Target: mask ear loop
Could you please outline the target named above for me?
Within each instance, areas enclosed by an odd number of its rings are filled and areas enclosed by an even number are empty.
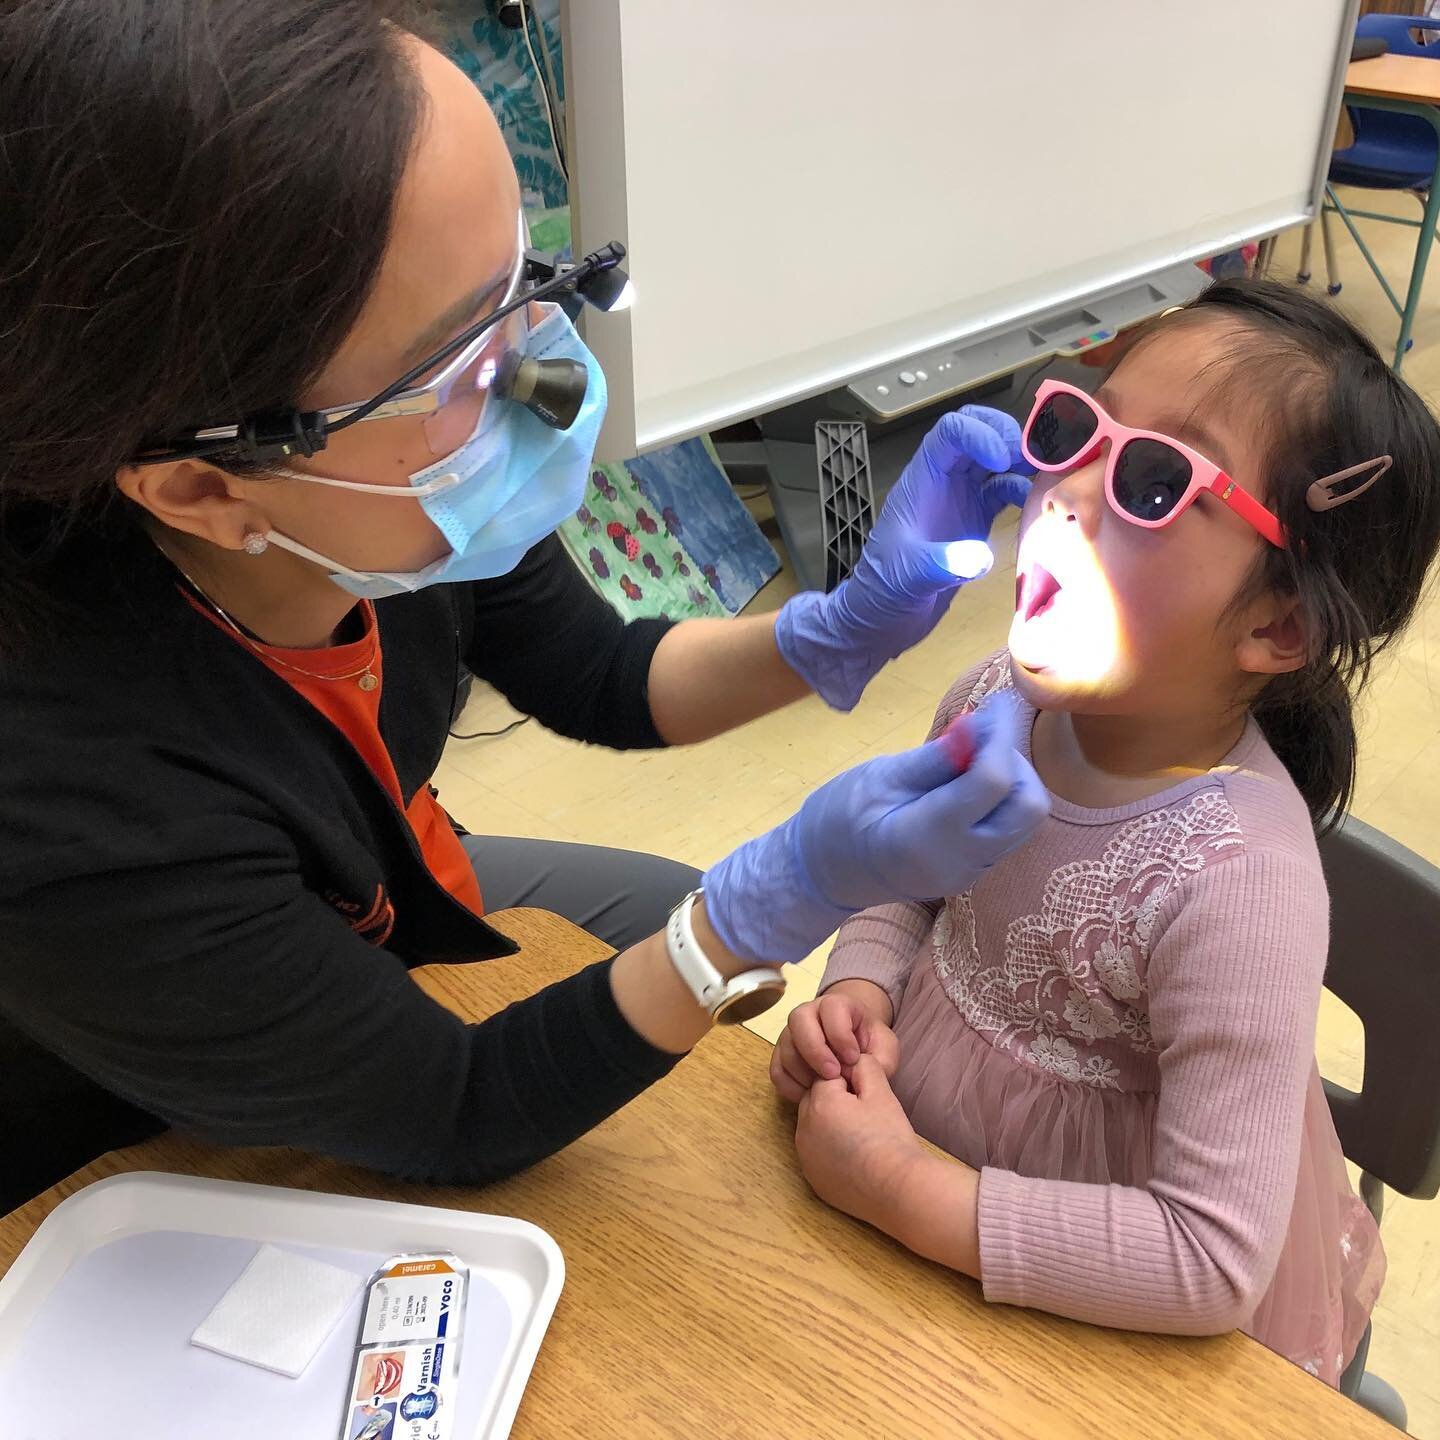
[[[1311,483],[1306,492],[1306,503],[1312,511],[1321,512],[1331,510],[1358,498],[1386,473],[1393,463],[1391,455],[1385,454],[1320,478]],[[1361,483],[1342,491],[1337,488],[1343,482],[1372,469],[1373,473]]]
[[[459,486],[462,477],[454,473],[448,473],[420,485],[402,487],[363,482],[355,482],[291,470],[285,467],[273,466],[266,472],[273,476],[356,492],[384,496],[394,496],[413,500],[428,498]]]

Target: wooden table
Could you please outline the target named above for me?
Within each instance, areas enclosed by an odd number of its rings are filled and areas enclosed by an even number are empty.
[[[1346,73],[1345,91],[1356,96],[1382,97],[1440,106],[1440,64],[1428,57],[1394,54],[1385,54],[1374,58],[1350,62]]]
[[[1365,108],[1395,111],[1419,118],[1436,130],[1438,159],[1425,197],[1423,216],[1418,222],[1381,213],[1346,209],[1327,184],[1328,209],[1339,214],[1401,320],[1393,366],[1398,372],[1407,349],[1440,214],[1440,108],[1440,59],[1387,53],[1371,59],[1351,62],[1345,75],[1345,96]],[[1416,226],[1419,234],[1405,303],[1401,304],[1350,217],[1354,216]]]
[[[770,1046],[739,1028],[709,1037],[671,1076],[574,1146],[524,1175],[483,1191],[405,1186],[291,1151],[225,1151],[167,1136],[106,1157],[0,1221],[0,1273],[61,1198],[106,1175],[148,1169],[403,1200],[523,1216],[550,1231],[566,1254],[567,1282],[513,1431],[517,1437],[805,1437],[1106,1437],[1387,1437],[1395,1433],[1337,1393],[1242,1336],[1190,1341],[1112,1332],[983,1302],[977,1285],[927,1263],[814,1199],[793,1163],[792,1121],[765,1080]],[[496,919],[524,948],[510,959],[417,972],[425,989],[463,1016],[480,1017],[605,953],[601,944],[554,916],[515,910]]]

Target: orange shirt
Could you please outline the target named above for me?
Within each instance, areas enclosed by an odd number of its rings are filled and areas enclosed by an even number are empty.
[[[197,604],[187,592],[192,604],[238,642],[247,645],[271,671],[287,682],[340,730],[360,754],[399,808],[403,808],[429,872],[447,892],[477,915],[484,915],[482,894],[470,860],[447,815],[428,785],[420,786],[407,808],[403,801],[399,781],[379,729],[379,711],[383,682],[383,664],[373,604],[363,600],[361,607],[365,633],[355,641],[322,649],[289,649],[253,642],[238,636],[207,607]],[[362,669],[378,681],[370,690],[361,687]]]

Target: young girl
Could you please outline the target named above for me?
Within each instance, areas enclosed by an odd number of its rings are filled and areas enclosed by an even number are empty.
[[[818,1000],[795,1011],[771,1065],[777,1089],[800,1106],[796,1147],[816,1193],[928,1256],[982,1280],[986,1297],[1118,1327],[1200,1335],[1240,1327],[1333,1385],[1354,1353],[1385,1273],[1376,1225],[1350,1188],[1312,1053],[1327,946],[1327,897],[1313,832],[1344,812],[1356,769],[1351,685],[1412,616],[1440,536],[1440,432],[1423,405],[1363,337],[1327,306],[1270,282],[1221,281],[1134,346],[1093,399],[1052,382],[1042,386],[1024,433],[1026,457],[1040,469],[1020,522],[1017,605],[1007,649],[960,679],[940,704],[934,734],[996,692],[1012,691],[1025,752],[1052,794],[1052,818],[963,895],[867,910],[840,930]],[[946,1162],[913,1142],[916,1131],[964,1163]]]

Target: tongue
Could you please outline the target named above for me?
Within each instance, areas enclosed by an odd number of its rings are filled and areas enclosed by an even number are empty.
[[[1047,610],[1058,594],[1061,588],[1058,582],[1052,574],[1042,567],[1037,566],[1030,573],[1028,580],[1028,593],[1025,610],[1025,621],[1032,620]]]

